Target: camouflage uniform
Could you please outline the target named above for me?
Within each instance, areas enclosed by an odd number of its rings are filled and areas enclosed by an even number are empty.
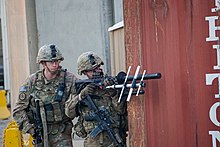
[[[113,141],[111,140],[106,132],[107,131],[103,131],[94,138],[90,137],[90,133],[98,124],[98,122],[94,120],[85,120],[85,117],[94,112],[94,110],[92,110],[81,101],[80,100],[80,93],[78,96],[76,93],[75,87],[73,87],[72,98],[67,101],[66,104],[66,112],[67,116],[71,117],[75,117],[75,107],[77,103],[77,110],[79,117],[78,121],[75,125],[74,128],[77,135],[83,138],[85,138],[84,146],[87,147],[114,147]],[[112,128],[117,135],[120,135],[120,138],[125,144],[126,140],[127,123],[126,108],[126,103],[124,102],[118,103],[118,92],[114,89],[97,88],[93,94],[94,95],[90,95],[93,101],[98,108],[103,108],[109,112],[110,116],[110,117],[113,122],[109,127]],[[103,64],[102,60],[95,54],[91,52],[87,52],[79,56],[77,63],[78,65],[78,73],[81,74],[85,71],[91,70],[94,68]],[[93,54],[93,58],[88,57]]]
[[[42,122],[45,122],[47,127],[48,144],[50,147],[61,146],[72,146],[71,131],[72,133],[72,121],[65,114],[64,109],[65,103],[69,96],[71,91],[73,81],[75,80],[75,76],[71,73],[67,72],[62,69],[58,69],[56,78],[49,80],[46,79],[43,73],[44,69],[39,71],[38,71],[30,76],[22,85],[19,92],[19,97],[17,100],[15,107],[13,111],[13,116],[19,126],[19,129],[28,134],[30,129],[35,127],[34,123],[34,119],[33,117],[36,113],[36,106],[35,99],[40,97],[40,100],[43,105],[44,112],[43,112],[46,116],[46,120],[42,119]],[[43,61],[63,60],[63,58],[58,48],[50,45],[42,47],[39,51],[37,59],[37,62],[40,63]],[[60,83],[64,82],[64,75],[65,77],[65,87],[64,94],[61,101],[54,101],[56,94],[57,90]],[[51,58],[53,48],[55,49],[55,53]],[[40,143],[34,146],[42,146]]]

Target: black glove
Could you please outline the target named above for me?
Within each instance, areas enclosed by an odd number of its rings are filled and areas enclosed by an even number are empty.
[[[103,83],[105,87],[106,86],[110,86],[115,84],[116,83],[116,79],[110,76],[105,78]]]
[[[97,88],[98,87],[94,84],[88,84],[85,88],[81,90],[80,95],[81,99],[84,99],[87,95],[91,95],[95,94],[95,92]]]

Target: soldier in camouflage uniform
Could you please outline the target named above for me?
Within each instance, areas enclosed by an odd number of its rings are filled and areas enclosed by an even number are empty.
[[[77,96],[76,89],[74,93],[74,87],[73,90],[72,97],[66,103],[65,111],[67,116],[74,118],[78,112],[79,117],[78,122],[75,124],[74,129],[77,135],[85,139],[84,146],[87,147],[113,147],[117,146],[113,142],[109,136],[106,131],[103,131],[96,136],[97,137],[92,137],[90,133],[95,130],[99,122],[95,120],[89,120],[85,118],[87,116],[95,112],[87,106],[83,104],[83,100],[89,95],[94,103],[97,107],[97,108],[106,110],[110,114],[110,118],[112,122],[109,128],[113,129],[116,134],[114,134],[120,144],[125,144],[121,146],[125,146],[126,140],[127,123],[126,114],[126,103],[124,102],[118,103],[118,94],[119,92],[114,89],[110,89],[102,88],[92,83],[85,86]],[[102,77],[104,80],[103,87],[115,84],[115,78],[104,78],[102,70],[100,66],[104,64],[100,57],[98,57],[95,53],[91,52],[86,52],[79,56],[77,61],[78,69],[78,74],[82,75],[83,74],[87,76],[90,79]],[[76,107],[76,112],[74,111]]]
[[[40,105],[40,118],[42,123],[43,129],[42,137],[42,142],[35,143],[35,146],[54,147],[68,147],[72,146],[72,142],[71,135],[73,125],[71,120],[65,114],[65,103],[69,97],[71,90],[73,82],[76,78],[73,74],[61,68],[60,63],[64,59],[60,51],[57,46],[52,44],[42,46],[39,50],[37,58],[37,63],[43,65],[43,69],[38,71],[34,74],[30,75],[20,88],[19,95],[15,107],[13,111],[13,116],[19,126],[19,129],[23,131],[23,133],[27,133],[31,134],[34,138],[39,135],[37,131],[36,126],[40,124],[34,124],[37,122],[33,116],[37,116],[37,106],[36,102],[38,101]]]

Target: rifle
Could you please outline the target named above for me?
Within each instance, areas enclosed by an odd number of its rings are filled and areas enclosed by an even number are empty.
[[[43,142],[43,126],[40,114],[40,107],[39,100],[37,100],[35,101],[36,107],[36,113],[33,113],[33,117],[35,122],[34,124],[35,126],[35,130],[34,128],[35,132],[33,137],[34,139],[34,144],[39,144]]]
[[[105,87],[103,83],[105,78],[108,78],[112,76],[108,76],[100,78],[88,79],[80,80],[76,80],[75,85],[76,89],[76,93],[79,94],[80,92],[87,84],[94,83],[98,86],[101,87],[108,88],[121,89],[121,94],[120,94],[118,102],[120,102],[122,97],[124,93],[124,89],[126,88],[130,88],[130,90],[128,94],[125,95],[128,95],[127,100],[128,102],[130,99],[131,95],[135,95],[137,96],[140,94],[144,94],[145,92],[142,87],[145,87],[146,84],[142,81],[146,80],[155,79],[160,79],[161,77],[161,73],[157,73],[145,74],[146,72],[146,70],[144,70],[143,74],[138,74],[139,70],[140,70],[140,66],[137,67],[136,71],[134,76],[129,74],[131,67],[130,65],[127,74],[126,73],[122,71],[118,73],[116,77],[112,77],[117,80],[117,84]],[[138,90],[137,91],[133,90],[135,89],[138,88]],[[136,82],[139,81],[139,83]]]
[[[86,104],[93,112],[84,117],[86,121],[94,121],[98,122],[98,125],[90,132],[90,136],[94,139],[97,135],[104,131],[106,131],[109,137],[117,147],[125,147],[125,144],[120,137],[119,134],[115,133],[113,129],[114,128],[110,128],[110,125],[114,123],[111,119],[110,116],[110,114],[107,109],[103,108],[105,107],[97,108],[97,107],[93,101],[90,95],[89,94],[86,98],[81,101],[81,102]]]

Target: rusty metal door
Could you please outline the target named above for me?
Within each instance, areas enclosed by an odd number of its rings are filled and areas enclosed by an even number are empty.
[[[220,112],[219,85],[218,79],[220,66],[219,46],[219,33],[220,28],[219,7],[219,0],[210,0],[208,1],[194,0],[124,0],[125,45],[127,66],[132,65],[134,71],[136,65],[141,65],[143,69],[147,69],[148,73],[160,72],[163,77],[159,80],[147,80],[146,95],[138,97],[132,97],[128,107],[129,115],[129,127],[130,143],[132,147],[220,147]]]

